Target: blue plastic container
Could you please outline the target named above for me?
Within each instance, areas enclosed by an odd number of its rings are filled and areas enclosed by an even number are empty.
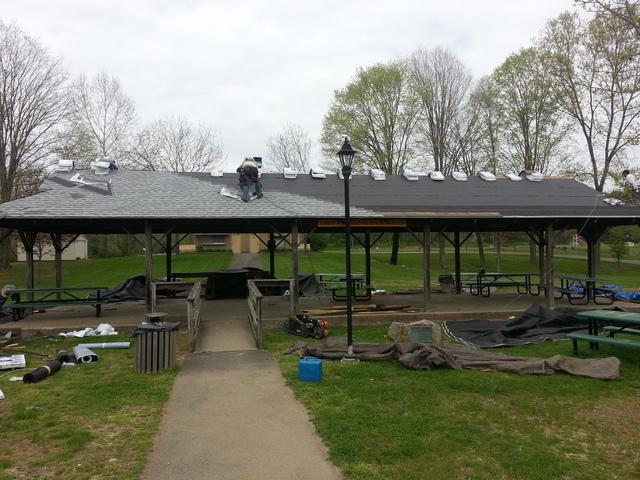
[[[322,378],[322,360],[315,357],[303,357],[299,362],[298,380],[306,382],[321,382]]]

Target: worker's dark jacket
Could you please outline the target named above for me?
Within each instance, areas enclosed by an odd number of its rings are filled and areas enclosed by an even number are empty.
[[[236,170],[240,173],[239,181],[240,185],[248,184],[253,183],[258,183],[259,179],[258,174],[258,170],[256,167],[248,166],[240,167]]]

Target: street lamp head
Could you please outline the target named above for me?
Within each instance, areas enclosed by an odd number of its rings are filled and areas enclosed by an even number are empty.
[[[337,153],[339,157],[341,166],[343,170],[343,172],[346,168],[349,172],[351,170],[353,161],[355,156],[357,152],[351,146],[349,142],[347,137],[345,136],[343,144],[341,148]]]

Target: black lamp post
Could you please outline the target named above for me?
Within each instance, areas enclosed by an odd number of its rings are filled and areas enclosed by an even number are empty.
[[[346,136],[342,146],[337,153],[340,160],[341,167],[344,184],[345,226],[346,285],[347,319],[347,356],[342,360],[347,361],[354,361],[355,357],[353,353],[352,318],[352,308],[353,288],[351,270],[351,227],[350,216],[349,193],[349,179],[351,175],[353,160],[357,152],[352,148]]]

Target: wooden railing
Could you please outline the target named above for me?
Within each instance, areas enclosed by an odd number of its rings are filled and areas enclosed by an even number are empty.
[[[269,292],[270,289],[280,290],[287,289],[290,293],[293,286],[293,280],[257,279],[259,280],[248,280],[247,284],[248,288],[248,295],[247,299],[249,312],[248,316],[253,336],[256,344],[256,348],[261,349],[263,346],[263,307],[262,303],[264,296],[263,291]]]
[[[201,297],[201,282],[195,282],[187,298],[187,313],[188,335],[189,351],[194,352],[199,332],[201,316],[201,306],[202,302]]]

